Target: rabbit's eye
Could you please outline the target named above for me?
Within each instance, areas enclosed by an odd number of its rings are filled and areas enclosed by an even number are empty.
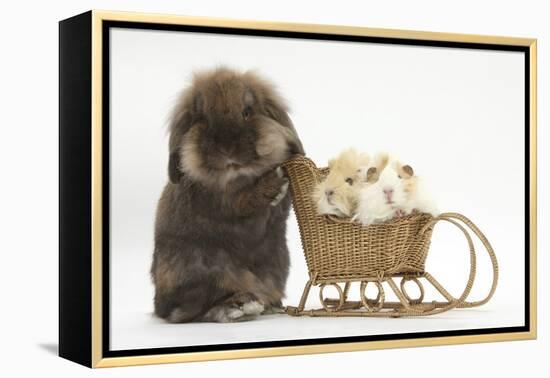
[[[346,178],[346,180],[345,180],[349,185],[353,185],[353,179],[351,178]]]
[[[248,107],[244,109],[242,113],[242,116],[244,120],[248,120],[251,117],[252,113],[252,109],[249,107]]]

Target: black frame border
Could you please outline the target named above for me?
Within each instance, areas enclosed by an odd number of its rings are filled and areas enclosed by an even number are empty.
[[[103,171],[103,214],[102,225],[103,237],[102,252],[103,256],[102,277],[102,358],[201,352],[220,351],[312,345],[326,345],[344,343],[409,339],[422,339],[429,338],[526,332],[530,332],[530,292],[531,288],[530,281],[530,185],[531,179],[530,162],[530,131],[531,127],[530,116],[531,112],[530,51],[529,46],[442,41],[381,37],[330,34],[206,26],[181,25],[124,21],[110,21],[102,20],[102,103],[103,111],[102,115]],[[110,350],[110,268],[109,264],[110,252],[110,137],[110,32],[110,28],[143,29],[148,30],[186,32],[299,39],[417,46],[523,52],[525,57],[525,164],[525,326],[505,327],[379,335],[307,339],[206,345],[118,350]]]
[[[59,316],[58,328],[59,348],[59,356],[87,366],[92,365],[92,305],[91,301],[92,275],[90,264],[92,254],[91,249],[92,237],[91,233],[92,199],[91,180],[92,147],[90,130],[91,122],[92,74],[92,12],[87,12],[59,22],[59,198],[59,302],[58,306]]]

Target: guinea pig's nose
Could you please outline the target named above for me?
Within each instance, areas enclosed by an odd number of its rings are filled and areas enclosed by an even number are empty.
[[[333,195],[334,193],[334,191],[332,190],[326,190],[325,193],[327,197],[329,197]]]
[[[390,200],[391,200],[391,198],[393,194],[394,190],[391,188],[387,188],[383,189],[384,194],[387,199]]]

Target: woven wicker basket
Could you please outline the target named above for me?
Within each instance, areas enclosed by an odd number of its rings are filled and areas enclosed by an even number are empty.
[[[318,214],[312,195],[315,185],[328,174],[328,168],[317,168],[311,160],[302,156],[298,156],[282,164],[289,178],[293,205],[297,219],[304,253],[310,277],[298,307],[287,306],[287,312],[292,315],[333,316],[384,316],[427,315],[449,310],[456,307],[471,307],[486,303],[495,292],[498,274],[496,257],[487,239],[475,225],[462,215],[449,213],[434,217],[428,214],[415,214],[382,223],[365,226],[351,220]],[[454,298],[424,269],[434,225],[441,219],[456,225],[463,231],[470,247],[470,274],[465,290],[459,298]],[[475,252],[472,240],[468,232],[457,220],[461,221],[480,238],[491,258],[493,266],[493,285],[489,294],[483,301],[473,302],[466,301],[475,277]],[[446,298],[444,302],[423,302],[424,290],[418,278],[426,278]],[[304,311],[305,302],[312,284],[321,286],[320,296],[323,309]],[[412,281],[418,285],[421,293],[420,298],[410,299],[404,287],[405,281]],[[347,297],[352,282],[361,282],[361,301],[350,301]],[[384,303],[383,282],[388,283],[400,302]],[[334,285],[338,289],[339,299],[323,299],[323,289],[326,284]],[[378,286],[378,296],[374,299],[367,298],[364,292],[369,281]],[[396,277],[402,277],[400,289],[392,279]],[[345,284],[343,291],[338,284]]]

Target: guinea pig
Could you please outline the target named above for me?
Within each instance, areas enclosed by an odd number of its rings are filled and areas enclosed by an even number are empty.
[[[398,216],[403,215],[410,211],[408,207],[408,195],[403,181],[414,174],[410,165],[401,165],[398,161],[384,153],[379,155],[375,159],[375,165],[367,170],[366,179],[366,183],[359,189],[357,212],[354,218],[366,225],[383,222]]]
[[[321,214],[333,215],[341,217],[351,217],[355,211],[357,204],[357,186],[350,182],[349,177],[343,175],[337,171],[329,173],[324,180],[320,181],[315,187],[312,195],[314,203],[316,204],[318,213]]]
[[[190,85],[182,94],[175,107],[170,125],[168,171],[169,181],[165,186],[157,206],[153,257],[151,275],[155,288],[154,311],[157,316],[173,323],[190,322],[232,322],[252,319],[263,313],[274,311],[282,306],[289,265],[289,254],[286,242],[286,220],[289,214],[290,198],[287,194],[288,182],[279,166],[285,160],[295,154],[304,154],[302,144],[290,119],[287,106],[272,84],[254,72],[241,72],[223,67],[196,73]]]
[[[318,213],[334,215],[342,217],[351,217],[355,210],[357,202],[357,191],[359,184],[359,178],[361,170],[369,164],[370,156],[364,153],[360,153],[354,149],[350,148],[341,152],[336,158],[330,159],[328,164],[329,172],[327,176],[315,186],[313,193],[313,199],[316,204]]]
[[[393,218],[410,214],[414,211],[431,214],[435,216],[438,212],[434,202],[425,187],[424,182],[420,177],[415,176],[413,168],[409,165],[404,165],[395,158],[390,158],[388,154],[384,153],[377,156],[375,165],[368,170],[366,177],[366,183],[359,192],[357,212],[355,219],[366,225],[383,222]]]
[[[389,154],[385,152],[380,152],[375,155],[373,159],[369,159],[369,163],[361,166],[358,170],[358,180],[361,185],[368,182],[371,183],[375,182],[378,178],[380,172],[382,172],[388,163],[390,158]],[[374,167],[376,169],[370,169]]]
[[[404,210],[404,214],[408,214],[412,212],[426,213],[435,216],[439,215],[439,211],[435,201],[429,191],[426,183],[423,178],[413,174],[409,177],[404,177],[403,182],[404,191],[405,191],[407,199],[406,205]]]
[[[331,174],[337,173],[344,177],[345,181],[351,185],[355,184],[369,167],[370,157],[368,154],[359,152],[352,147],[341,152],[336,158],[330,159],[328,165]]]

